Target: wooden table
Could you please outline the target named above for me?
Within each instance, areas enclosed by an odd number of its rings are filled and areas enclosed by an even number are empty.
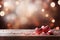
[[[59,36],[58,33],[59,32],[59,35],[60,33],[60,31],[58,31],[54,31],[57,32],[57,34],[53,35],[36,35],[34,34],[33,36],[33,32],[36,30],[32,29],[1,29],[0,32],[0,40],[60,40],[60,35]]]

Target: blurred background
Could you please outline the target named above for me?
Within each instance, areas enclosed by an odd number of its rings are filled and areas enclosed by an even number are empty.
[[[60,0],[0,0],[0,29],[33,29],[37,27],[41,27],[43,25],[49,25],[49,27],[54,29],[55,28],[57,27],[58,29],[60,26]]]

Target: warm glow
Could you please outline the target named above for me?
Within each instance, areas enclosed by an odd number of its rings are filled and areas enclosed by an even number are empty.
[[[43,20],[43,17],[42,17],[44,15],[44,17],[48,18],[51,15],[48,14],[47,10],[50,12],[49,10],[51,10],[48,8],[46,9],[45,6],[47,7],[47,6],[49,6],[49,5],[46,5],[46,3],[44,4],[44,2],[40,0],[4,0],[4,4],[3,5],[4,7],[3,9],[6,14],[5,14],[4,19],[5,19],[5,21],[7,21],[7,22],[12,22],[13,25],[14,25],[14,28],[18,27],[16,25],[20,24],[19,25],[24,25],[29,23],[29,24],[31,23],[34,24],[35,26],[39,26],[40,23],[39,22],[40,22],[40,19]],[[54,5],[54,3],[51,3],[51,5]],[[41,13],[45,13],[45,14],[41,14]],[[45,5],[44,7],[41,6]],[[54,20],[52,22],[55,22]],[[41,27],[43,28],[44,26]],[[18,22],[16,20],[18,20]],[[40,17],[40,16],[42,16]],[[29,20],[29,19],[31,19]],[[43,5],[42,5],[43,4]],[[48,10],[49,9],[49,10]],[[47,12],[47,13],[46,12]],[[40,14],[41,14],[41,15]],[[35,19],[34,19],[35,18]],[[9,24],[10,25],[10,24]]]
[[[27,10],[27,15],[26,13],[27,17],[31,17],[36,10],[37,12],[37,9],[35,5],[33,4],[29,4]]]
[[[10,6],[9,5],[9,3],[8,2],[4,2],[4,7]]]
[[[16,14],[20,17],[24,16],[27,17],[31,17],[34,13],[34,11],[35,13],[38,9],[35,4],[31,3],[27,3],[29,2],[25,3],[22,1],[19,5],[16,10]]]
[[[0,9],[2,6],[3,5],[0,5]]]
[[[8,21],[14,21],[16,17],[14,14],[8,14],[10,15],[6,15],[5,20]]]
[[[19,5],[19,1],[16,1],[16,5]]]
[[[58,0],[58,4],[60,5],[60,0]]]
[[[10,11],[14,11],[15,7],[15,6],[12,2],[8,1],[6,2],[4,2],[4,10],[8,12],[8,9]]]
[[[4,16],[5,14],[4,10],[3,12],[2,10],[0,13],[0,16]]]
[[[43,12],[46,10],[44,9],[40,10]]]
[[[55,7],[55,3],[53,2],[51,2],[50,6],[53,7]]]
[[[58,27],[56,27],[56,30],[59,30],[60,28]]]
[[[46,14],[45,17],[48,17],[50,15]]]
[[[55,19],[52,19],[51,22],[54,23],[55,21]]]

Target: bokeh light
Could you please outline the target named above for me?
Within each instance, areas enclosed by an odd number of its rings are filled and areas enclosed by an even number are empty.
[[[4,2],[4,7],[7,7],[11,5],[9,2]]]
[[[19,1],[16,0],[16,5],[19,5],[20,4]]]
[[[55,23],[55,19],[52,19],[51,22],[54,23]]]
[[[60,0],[58,0],[58,5],[60,5]]]
[[[4,10],[3,12],[2,10],[0,13],[0,16],[4,16],[5,14]]]
[[[35,5],[34,4],[30,4],[29,6],[28,4],[27,13],[28,11],[27,16],[29,17],[30,15],[30,17],[35,13],[33,12],[37,11],[37,9]]]
[[[16,18],[17,17],[13,14],[10,14],[5,16],[5,21],[7,22],[12,21],[13,22]]]
[[[51,2],[50,6],[53,7],[55,7],[55,2]]]
[[[0,8],[2,8],[2,5],[0,5]]]
[[[4,3],[4,10],[8,12],[8,9],[10,11],[14,11],[15,7],[15,6],[12,2],[8,1],[7,1],[5,2]]]
[[[60,29],[59,25],[57,28],[56,26],[56,30],[60,30]]]
[[[4,12],[0,12],[0,16],[4,16],[5,21],[7,21],[7,22],[12,22],[11,24],[14,26],[15,29],[18,25],[23,25],[24,26],[24,24],[33,25],[36,26],[37,25],[37,26],[44,25],[44,24],[47,25],[48,22],[50,24],[49,21],[52,22],[54,24],[55,23],[55,19],[52,18],[54,17],[57,12],[55,12],[56,9],[58,10],[58,8],[54,6],[56,6],[56,4],[55,3],[57,3],[55,1],[53,2],[53,0],[46,0],[46,1],[45,0],[3,0],[3,3],[2,3],[3,5],[0,5],[0,9],[3,6],[4,6],[3,9],[2,9]],[[60,2],[58,2],[59,5],[60,5]],[[48,18],[46,20],[43,19]],[[52,19],[50,20],[51,17]],[[29,21],[28,19],[30,19]],[[44,22],[42,23],[42,22]],[[45,23],[45,22],[47,22]],[[53,14],[52,14],[53,13]],[[53,17],[52,16],[53,16]],[[47,20],[47,21],[46,21]]]
[[[49,17],[49,15],[47,14],[45,14],[45,17]]]
[[[43,12],[46,10],[44,9],[40,10]]]

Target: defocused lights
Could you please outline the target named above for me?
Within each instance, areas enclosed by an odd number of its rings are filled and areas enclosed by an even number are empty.
[[[0,13],[0,16],[4,16],[5,14],[4,10],[3,12],[2,10]]]
[[[48,17],[50,15],[46,14],[45,13],[45,17]]]
[[[43,12],[46,10],[44,9],[40,10]]]
[[[8,2],[4,2],[4,7],[10,6],[9,5],[9,3]]]
[[[8,1],[6,2],[4,2],[4,9],[6,12],[10,11],[10,12],[14,11],[15,7],[15,6],[12,2]]]
[[[16,5],[19,5],[19,1],[16,1]]]
[[[54,23],[55,21],[55,19],[52,19],[51,22]]]
[[[0,5],[0,9],[2,6],[3,5]]]
[[[14,14],[10,14],[5,17],[6,21],[11,21],[15,20],[16,16]]]
[[[55,7],[55,3],[53,2],[51,2],[50,6],[53,7]]]
[[[58,0],[58,4],[60,5],[60,0]]]
[[[58,27],[56,27],[56,30],[59,30],[60,28]]]
[[[30,17],[32,16],[35,11],[37,11],[37,9],[35,5],[31,4],[29,4],[27,10],[28,11],[27,16]]]

